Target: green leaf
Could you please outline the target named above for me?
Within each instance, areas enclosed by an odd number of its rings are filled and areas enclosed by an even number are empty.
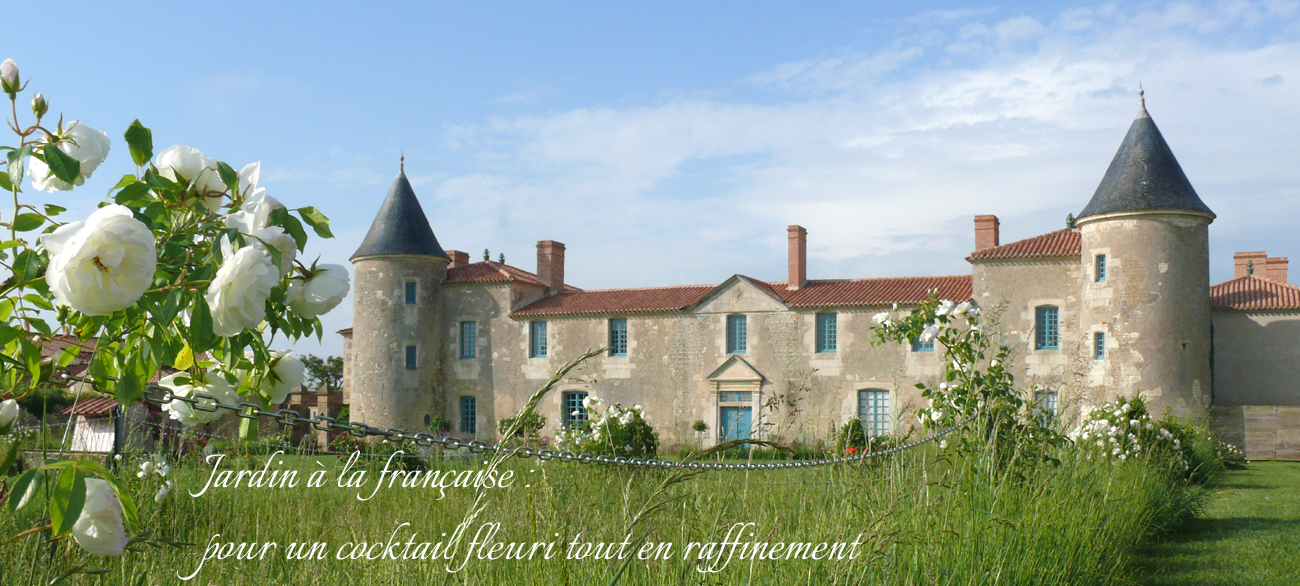
[[[23,251],[16,256],[14,263],[14,273],[21,276],[20,283],[26,283],[36,278],[42,268],[42,264],[38,253],[35,250],[29,249]]]
[[[114,201],[119,204],[132,207],[144,207],[153,203],[149,196],[150,187],[144,183],[134,183],[123,187],[114,197]]]
[[[105,476],[105,479],[109,481],[114,491],[120,502],[123,515],[124,525],[128,532],[134,532],[138,522],[138,513],[129,493],[124,489],[119,480],[111,476]]]
[[[41,488],[44,484],[45,474],[41,469],[30,469],[19,476],[13,485],[8,500],[8,507],[11,513],[24,508],[33,501],[37,500]]]
[[[218,162],[217,167],[219,175],[222,181],[232,193],[237,190],[239,179],[237,172],[225,162]]]
[[[18,447],[18,443],[17,439],[11,439],[3,452],[3,456],[0,456],[0,477],[7,476],[8,470],[17,459]]]
[[[308,237],[302,225],[299,220],[286,212],[283,221],[283,227],[288,234],[294,239],[299,250],[302,250],[306,245]]]
[[[134,174],[124,174],[117,184],[109,189],[109,193],[135,183],[139,182],[139,180]]]
[[[65,153],[55,145],[50,144],[46,144],[42,151],[47,165],[57,178],[70,184],[75,183],[80,173],[80,162]]]
[[[19,340],[23,361],[31,377],[38,380],[40,376],[40,349],[26,337],[20,337]]]
[[[84,474],[80,470],[70,469],[65,469],[60,472],[52,493],[50,511],[51,522],[55,536],[61,536],[67,534],[75,523],[80,514],[85,502],[86,490]]]
[[[129,126],[124,135],[130,150],[132,158],[135,164],[139,166],[143,166],[149,163],[153,153],[152,135],[151,130],[143,126],[138,119]]]
[[[7,156],[8,160],[8,173],[11,186],[11,191],[16,191],[21,192],[21,185],[24,174],[24,159],[32,154],[32,145],[26,145],[21,148],[9,151]]]
[[[13,185],[10,180],[9,174],[7,173],[0,173],[0,190],[8,192],[14,192]]]
[[[194,298],[191,308],[190,333],[190,344],[193,351],[204,352],[210,348],[214,340],[214,335],[212,329],[213,325],[209,307],[206,300],[201,292],[195,292]]]
[[[17,215],[13,223],[14,230],[18,232],[25,232],[33,230],[44,224],[45,220],[42,215],[35,213],[23,213]]]
[[[75,344],[71,344],[64,349],[57,360],[56,366],[61,369],[66,368],[79,354],[81,350],[81,347]]]
[[[334,238],[329,228],[329,219],[315,208],[311,206],[307,206],[298,209],[298,212],[302,219],[310,225],[319,237],[326,238]]]
[[[66,208],[56,205],[48,203],[44,205],[45,212],[47,216],[54,216],[66,211]]]

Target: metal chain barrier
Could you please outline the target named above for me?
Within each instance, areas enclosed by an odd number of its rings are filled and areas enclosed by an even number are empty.
[[[386,441],[399,444],[410,441],[420,446],[438,445],[451,450],[466,448],[470,453],[505,452],[525,458],[535,457],[540,461],[557,460],[563,462],[590,463],[647,468],[706,470],[763,470],[805,468],[860,461],[901,452],[937,440],[959,429],[955,426],[916,441],[879,451],[825,459],[764,463],[681,462],[668,460],[616,457],[521,447],[511,448],[488,444],[480,440],[465,441],[454,437],[438,437],[428,432],[411,433],[398,428],[379,429],[357,421],[344,426],[329,416],[303,417],[291,409],[267,410],[252,402],[241,402],[233,405],[218,402],[217,398],[206,394],[179,397],[166,387],[149,385],[148,390],[159,394],[146,396],[146,400],[161,405],[176,401],[187,403],[192,409],[212,413],[222,409],[233,412],[239,417],[247,419],[270,418],[284,425],[307,424],[316,430],[328,433],[347,433],[357,437],[382,437]]]

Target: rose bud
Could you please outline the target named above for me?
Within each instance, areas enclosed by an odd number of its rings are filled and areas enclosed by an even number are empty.
[[[48,103],[41,93],[37,93],[33,98],[31,106],[34,114],[38,120],[44,116],[48,111]]]
[[[21,81],[18,68],[15,62],[11,59],[5,59],[0,65],[0,85],[5,93],[9,94],[12,98],[15,94],[21,90]]]

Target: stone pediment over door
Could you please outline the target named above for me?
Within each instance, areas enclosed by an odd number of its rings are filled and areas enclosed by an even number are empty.
[[[739,356],[733,355],[724,362],[708,376],[708,380],[717,383],[749,383],[755,386],[760,385],[766,378],[744,359]]]

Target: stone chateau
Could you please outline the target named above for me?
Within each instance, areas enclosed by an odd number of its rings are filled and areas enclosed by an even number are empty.
[[[807,232],[797,225],[788,227],[788,280],[771,283],[736,274],[715,285],[585,290],[565,282],[565,245],[553,240],[538,241],[535,273],[493,261],[470,262],[468,253],[441,247],[404,172],[399,174],[351,261],[355,264],[354,327],[339,332],[345,337],[344,399],[355,422],[422,430],[438,417],[448,418],[459,433],[492,440],[498,419],[513,416],[559,367],[590,349],[609,347],[562,382],[540,405],[548,434],[571,422],[582,399],[593,393],[609,403],[640,404],[666,444],[742,438],[826,438],[841,423],[859,417],[870,434],[909,434],[917,421],[909,413],[923,403],[914,383],[938,379],[943,350],[926,344],[871,346],[871,316],[884,310],[904,314],[935,290],[942,299],[971,300],[995,321],[1002,339],[1013,346],[1019,383],[1034,386],[1039,406],[1069,421],[1081,408],[1121,396],[1145,396],[1155,412],[1212,421],[1227,439],[1245,446],[1250,459],[1300,459],[1300,288],[1287,283],[1287,260],[1254,251],[1235,254],[1236,278],[1216,285],[1209,283],[1209,228],[1216,216],[1196,193],[1143,105],[1074,227],[1002,245],[997,216],[975,216],[970,275],[811,280],[806,273]],[[702,435],[691,428],[697,419],[709,427]]]

